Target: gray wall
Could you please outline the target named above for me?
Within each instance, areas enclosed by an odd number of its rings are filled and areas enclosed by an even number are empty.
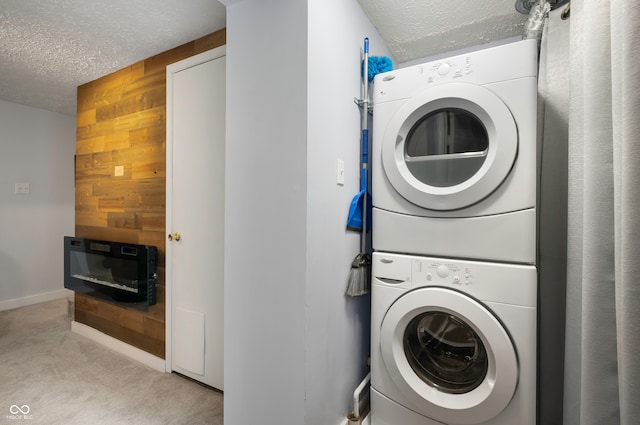
[[[63,285],[63,236],[74,234],[74,183],[75,117],[69,116],[4,101],[0,101],[0,236],[0,310],[8,309],[67,295]],[[14,194],[14,184],[20,182],[30,183],[31,194],[26,195]]]
[[[227,6],[227,165],[225,293],[225,424],[339,424],[350,409],[351,393],[367,372],[366,360],[369,350],[369,298],[349,299],[344,296],[351,262],[359,250],[358,235],[344,230],[351,198],[358,192],[360,116],[352,98],[359,96],[360,50],[364,36],[370,36],[373,54],[388,54],[383,43],[355,0],[274,0],[266,2],[260,0],[228,1]],[[346,185],[336,185],[336,159],[345,160]]]
[[[368,371],[370,323],[370,296],[350,298],[344,296],[351,263],[359,250],[359,233],[344,231],[351,201],[359,190],[360,162],[361,115],[353,99],[360,96],[360,53],[365,37],[370,37],[370,55],[390,55],[384,43],[356,1],[334,0],[309,0],[308,61],[307,217],[307,338],[306,386],[307,404],[305,424],[329,425],[338,423],[352,407],[351,403],[353,391]],[[338,158],[345,160],[345,186],[336,185],[336,163]]]
[[[306,250],[307,193],[306,170],[307,144],[307,45],[307,2],[296,0],[246,0],[227,7],[227,116],[225,250],[225,424],[303,424],[305,392],[305,343],[307,259]]]

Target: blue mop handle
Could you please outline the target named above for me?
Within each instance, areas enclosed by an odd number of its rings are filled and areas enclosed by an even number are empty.
[[[361,160],[362,166],[361,190],[366,193],[368,189],[367,180],[368,148],[368,128],[367,124],[368,118],[368,66],[369,44],[368,36],[364,38],[363,61],[363,77],[362,81],[363,87],[363,99],[362,122]]]
[[[368,164],[368,129],[363,129],[362,132],[362,157],[361,159],[363,164]]]
[[[363,128],[362,133],[361,160],[361,189],[366,195],[367,187],[367,175],[368,153],[368,130]]]
[[[369,40],[366,36],[364,40],[363,61],[363,77],[362,81],[363,87],[362,129],[362,168],[361,189],[364,195],[362,201],[362,220],[361,245],[361,250],[366,250],[366,237],[368,226],[368,212],[369,206],[367,201],[368,195],[368,142],[368,110],[369,106],[368,91],[368,71],[369,49]]]

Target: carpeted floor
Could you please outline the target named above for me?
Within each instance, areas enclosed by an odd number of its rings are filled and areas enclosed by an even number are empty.
[[[60,424],[71,425],[80,424],[103,425],[121,424],[142,425],[196,424],[223,425],[223,398],[222,394],[174,374],[164,374],[71,332],[66,298],[12,310],[0,312],[0,424]]]

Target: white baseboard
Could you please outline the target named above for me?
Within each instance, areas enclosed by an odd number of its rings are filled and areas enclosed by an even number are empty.
[[[165,360],[103,333],[93,328],[78,322],[72,320],[71,325],[71,329],[73,332],[88,338],[117,352],[142,363],[160,372],[165,372]]]
[[[54,291],[18,298],[4,301],[0,301],[0,311],[4,311],[26,306],[36,304],[70,296],[74,292],[67,289],[61,289]]]

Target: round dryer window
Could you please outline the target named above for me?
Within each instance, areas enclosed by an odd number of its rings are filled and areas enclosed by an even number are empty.
[[[501,185],[513,167],[518,149],[518,133],[512,114],[502,100],[487,88],[467,83],[446,83],[426,89],[407,101],[391,119],[384,133],[382,144],[382,160],[385,173],[396,191],[409,201],[424,208],[436,210],[456,210],[475,204],[488,196]]]
[[[427,287],[414,290],[402,296],[389,308],[383,320],[380,331],[380,345],[383,361],[398,388],[415,409],[426,416],[445,423],[474,424],[485,422],[501,413],[512,399],[518,379],[518,364],[516,352],[510,337],[499,320],[484,306],[474,299],[458,291],[439,287]]]

